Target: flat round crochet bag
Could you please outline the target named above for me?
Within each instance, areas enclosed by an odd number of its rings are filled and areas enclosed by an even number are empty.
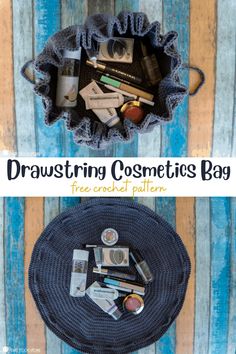
[[[32,63],[37,76],[40,76],[34,86],[35,93],[42,97],[45,110],[45,124],[51,125],[60,118],[64,118],[66,122],[66,127],[74,133],[74,140],[77,144],[89,146],[94,149],[104,149],[113,142],[127,142],[131,141],[135,133],[143,133],[150,132],[155,126],[172,120],[174,108],[179,104],[188,93],[187,87],[180,83],[179,72],[183,68],[180,55],[177,49],[177,32],[171,31],[164,35],[160,34],[160,24],[156,21],[150,24],[147,17],[144,13],[121,12],[117,17],[106,14],[99,14],[88,17],[84,25],[75,25],[58,32],[48,39],[43,50]],[[143,119],[138,123],[131,121],[129,117],[121,118],[121,128],[115,125],[110,127],[100,121],[95,113],[91,109],[86,111],[85,100],[78,94],[76,107],[69,111],[56,106],[57,73],[59,68],[63,67],[65,60],[63,56],[64,50],[75,51],[82,47],[80,62],[79,85],[78,91],[87,86],[93,80],[99,81],[102,74],[85,64],[88,57],[86,53],[89,49],[93,48],[115,37],[132,38],[133,42],[133,63],[115,62],[102,62],[110,67],[142,79],[141,89],[150,93],[153,97],[154,107],[143,103]],[[145,87],[147,81],[141,66],[141,59],[143,55],[140,44],[145,39],[157,59],[162,79],[150,89]],[[23,76],[29,79],[29,61],[22,69]],[[114,49],[111,44],[107,51],[115,49],[118,53],[123,50],[122,46]],[[108,92],[107,87],[99,85],[103,92]],[[202,77],[203,73],[199,69],[195,68]],[[119,108],[116,113],[121,114]],[[117,80],[122,84],[122,79]],[[132,82],[129,86],[135,86]],[[204,82],[204,76],[202,82],[199,86]]]
[[[179,236],[168,223],[148,208],[139,204],[119,199],[100,199],[96,198],[67,210],[58,216],[48,225],[39,238],[33,250],[29,271],[29,286],[39,311],[47,326],[59,337],[73,347],[82,352],[94,354],[119,354],[133,352],[158,340],[166,331],[175,319],[182,307],[190,273],[190,261],[185,248]],[[138,249],[152,271],[154,277],[154,281],[145,286],[144,305],[143,311],[138,315],[126,313],[122,310],[122,298],[115,300],[117,305],[123,313],[119,319],[115,320],[96,305],[87,294],[83,297],[70,297],[70,282],[72,267],[73,249],[84,249],[85,244],[94,244],[101,245],[101,232],[108,227],[114,228],[118,232],[119,238],[117,245],[129,245],[130,249]],[[99,281],[99,275],[92,272],[95,263],[94,256],[91,249],[89,257],[87,279],[87,288],[95,281]],[[135,272],[135,266],[131,264],[130,269],[124,272]],[[124,271],[125,267],[117,267],[112,270]],[[137,280],[141,283],[141,278]]]

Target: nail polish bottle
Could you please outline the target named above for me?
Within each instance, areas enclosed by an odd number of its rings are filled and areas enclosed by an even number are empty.
[[[148,265],[141,255],[138,250],[133,250],[131,251],[130,252],[130,256],[133,261],[134,261],[136,269],[146,284],[152,281],[153,281],[153,276]]]
[[[149,48],[144,42],[145,41],[141,41],[141,48],[143,56],[141,60],[141,64],[147,81],[148,86],[154,86],[158,84],[158,83],[162,78],[158,62],[155,54],[154,53],[150,53],[150,49]]]

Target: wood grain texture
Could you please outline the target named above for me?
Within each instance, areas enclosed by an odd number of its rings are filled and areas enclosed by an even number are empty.
[[[5,312],[5,277],[4,256],[4,198],[1,197],[0,200],[0,348],[2,348],[7,345],[6,344],[6,331]]]
[[[51,127],[46,126],[44,122],[44,113],[41,98],[37,96],[35,99],[35,109],[36,131],[36,148],[38,156],[55,156],[57,157],[64,156],[64,121],[60,120]],[[35,55],[39,54],[42,50],[48,38],[60,29],[60,0],[51,0],[50,2],[46,0],[34,0],[34,27]]]
[[[158,215],[162,217],[175,229],[176,227],[176,198],[170,197],[166,198],[156,198],[156,211]],[[174,322],[167,331],[159,340],[156,344],[156,354],[173,354],[175,353],[176,341],[176,322]]]
[[[229,220],[230,210],[230,202],[229,198],[215,198],[211,198],[211,305],[210,328],[209,351],[211,353],[227,353],[228,327],[229,299],[230,277],[230,224]]]
[[[171,157],[186,156],[187,154],[187,149],[188,141],[187,143],[188,127],[188,97],[186,97],[182,103],[175,109],[173,120],[162,127],[162,132],[161,155]],[[175,30],[178,34],[178,50],[184,63],[188,63],[189,59],[189,1],[173,0],[167,0],[163,2],[163,24],[164,32],[171,30]],[[189,84],[189,75],[186,69],[181,76],[181,80],[188,88]]]
[[[210,308],[210,267],[211,251],[210,214],[210,205],[209,198],[196,198],[196,273],[196,290],[195,313],[195,325],[194,348],[194,353],[208,354],[209,330]]]
[[[113,149],[113,156],[120,157],[136,157],[138,154],[138,136],[136,133],[132,141],[126,144],[124,143],[114,144]],[[139,0],[115,0],[115,15],[117,15],[122,11],[139,11]]]
[[[24,198],[12,198],[10,197],[5,199],[5,225],[4,229],[5,245],[4,256],[5,254],[5,292],[6,314],[6,326],[7,346],[19,350],[21,347],[23,351],[27,348],[26,335],[25,311],[24,290]]]
[[[44,227],[46,227],[52,220],[54,218],[59,214],[59,198],[55,198],[47,197],[44,201]],[[49,354],[54,353],[59,354],[63,353],[61,351],[62,342],[51,330],[46,327],[46,353]]]
[[[154,128],[152,132],[145,134],[140,134],[138,138],[138,156],[143,157],[160,156],[161,144],[161,130],[160,126]],[[162,0],[155,1],[151,0],[141,0],[139,5],[140,11],[144,12],[148,16],[149,22],[159,21],[162,27]]]
[[[18,156],[34,156],[36,148],[35,143],[35,131],[34,108],[34,94],[32,90],[32,85],[26,82],[24,78],[21,76],[20,71],[23,64],[32,58],[33,52],[33,43],[32,22],[33,18],[32,9],[32,1],[28,0],[21,2],[17,0],[13,0],[12,4],[13,8],[13,37],[14,59],[14,82],[15,104],[16,129],[17,139],[17,152]]]
[[[186,294],[185,301],[182,309],[176,321],[176,354],[189,354],[193,353],[194,326],[195,294],[195,223],[194,202],[194,198],[176,198],[176,229],[178,234],[180,235],[189,255],[191,263],[191,273]]]
[[[1,45],[0,66],[0,79],[1,77],[0,86],[0,149],[1,155],[7,154],[16,154],[15,126],[14,107],[13,69],[13,57],[12,46],[13,42],[12,29],[12,15],[11,0],[0,0],[0,41]]]
[[[114,1],[116,0],[87,0],[88,8],[88,14],[90,15],[98,13],[103,13],[114,14]]]
[[[85,0],[76,1],[72,0],[62,0],[61,3],[61,28],[65,28],[72,25],[82,25],[86,18],[88,12],[87,7],[87,1]],[[86,147],[79,146],[74,142],[73,137],[73,133],[68,131],[64,124],[64,136],[65,152],[65,156],[73,156],[84,157],[89,155],[89,149]]]
[[[229,325],[228,334],[228,341],[227,354],[233,353],[236,347],[236,335],[235,337],[236,329],[236,198],[231,198],[230,202],[231,204],[231,249],[230,251],[231,255],[230,276],[231,274],[230,283],[230,289],[229,316],[228,321]]]
[[[191,65],[199,67],[206,73],[206,80],[205,84],[196,96],[189,98],[189,127],[188,156],[211,156],[212,134],[214,111],[215,71],[216,40],[215,36],[216,26],[216,0],[201,1],[197,0],[191,0],[190,19],[190,51],[189,60]],[[190,89],[194,88],[199,79],[198,75],[190,74]]]
[[[25,268],[25,296],[26,324],[27,346],[29,348],[35,348],[40,349],[40,354],[46,354],[45,328],[44,323],[37,309],[29,288],[28,281],[28,271],[30,263],[32,252],[35,244],[43,229],[44,222],[43,221],[43,217],[44,207],[43,209],[44,199],[42,198],[29,198],[25,198],[25,254],[24,258]]]
[[[231,155],[232,157],[236,157],[236,68],[235,70],[235,74],[234,91],[234,99],[233,116],[233,135],[232,148]],[[236,62],[235,65],[236,67]]]
[[[212,156],[230,156],[232,149],[233,130],[236,130],[233,126],[234,121],[233,117],[234,111],[235,67],[236,49],[236,43],[235,39],[236,35],[236,23],[235,19],[236,7],[236,2],[233,0],[217,0],[217,47],[216,70],[215,110],[214,123],[213,148]]]

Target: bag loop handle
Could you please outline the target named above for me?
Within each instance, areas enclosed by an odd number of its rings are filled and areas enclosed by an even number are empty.
[[[205,81],[205,75],[203,71],[199,68],[194,66],[192,66],[188,64],[184,63],[183,65],[182,63],[182,69],[187,69],[196,71],[199,74],[200,80],[198,84],[195,89],[191,92],[189,92],[190,97],[191,96],[195,96],[203,85],[204,85]]]

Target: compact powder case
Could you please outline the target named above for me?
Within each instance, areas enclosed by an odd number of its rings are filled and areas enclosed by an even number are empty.
[[[126,296],[123,302],[123,306],[126,311],[133,314],[137,315],[137,314],[141,313],[144,307],[144,301],[142,297],[136,294],[131,294],[127,296]]]
[[[137,124],[138,123],[144,118],[144,111],[142,107],[142,103],[138,101],[129,101],[122,106],[120,110],[122,114],[122,117],[128,119]]]
[[[108,228],[104,230],[101,235],[101,239],[104,244],[108,246],[112,246],[116,244],[118,240],[119,237],[117,232],[116,230],[111,228]]]

